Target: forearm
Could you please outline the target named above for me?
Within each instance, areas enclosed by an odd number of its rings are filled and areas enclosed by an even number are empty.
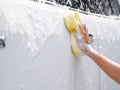
[[[78,46],[80,49],[81,50],[87,55],[91,58],[92,58],[92,60],[96,62],[101,69],[114,80],[120,84],[120,65],[116,63],[111,60],[100,54],[92,48],[91,49],[90,42],[88,35],[88,31],[85,25],[80,24],[79,26],[80,30],[80,34],[78,33],[76,35],[77,42]],[[81,33],[82,37],[82,38],[78,36],[80,36]]]
[[[85,53],[87,54],[87,55],[94,60],[99,67],[108,75],[114,80],[120,84],[120,65],[116,63],[111,60],[100,54],[94,50],[91,51]]]

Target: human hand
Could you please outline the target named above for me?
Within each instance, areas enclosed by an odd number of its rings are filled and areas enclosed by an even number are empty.
[[[90,44],[90,38],[89,40],[88,30],[85,24],[80,23],[79,25],[78,23],[79,29],[80,27],[80,32],[76,32],[76,36],[77,44],[80,50],[81,50],[86,54],[93,51],[93,50]]]

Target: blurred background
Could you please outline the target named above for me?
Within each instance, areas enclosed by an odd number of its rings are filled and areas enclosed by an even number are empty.
[[[65,5],[73,8],[78,9],[89,12],[99,14],[110,16],[108,15],[114,15],[119,16],[120,14],[120,0],[45,0],[48,1],[53,2],[61,5]],[[32,0],[35,1],[43,1],[41,0]]]

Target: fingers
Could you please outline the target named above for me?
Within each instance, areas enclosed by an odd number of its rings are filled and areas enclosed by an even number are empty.
[[[81,23],[79,24],[80,32],[81,34],[85,34],[85,29],[83,24]]]
[[[84,25],[86,34],[85,38],[86,36],[86,41],[89,45],[90,43],[90,38],[89,40],[88,30],[85,24]]]
[[[90,42],[88,34],[88,30],[85,24],[83,26],[82,22],[80,25],[79,23],[80,32],[83,36],[83,38],[87,44],[90,44]]]
[[[88,33],[88,31],[86,25],[87,24],[84,24],[84,28],[86,33]]]

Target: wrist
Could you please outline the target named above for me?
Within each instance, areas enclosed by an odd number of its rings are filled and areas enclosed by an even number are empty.
[[[86,50],[83,51],[85,54],[89,56],[90,55],[93,53],[97,53],[96,52],[91,46],[92,45],[87,44],[86,46]]]

